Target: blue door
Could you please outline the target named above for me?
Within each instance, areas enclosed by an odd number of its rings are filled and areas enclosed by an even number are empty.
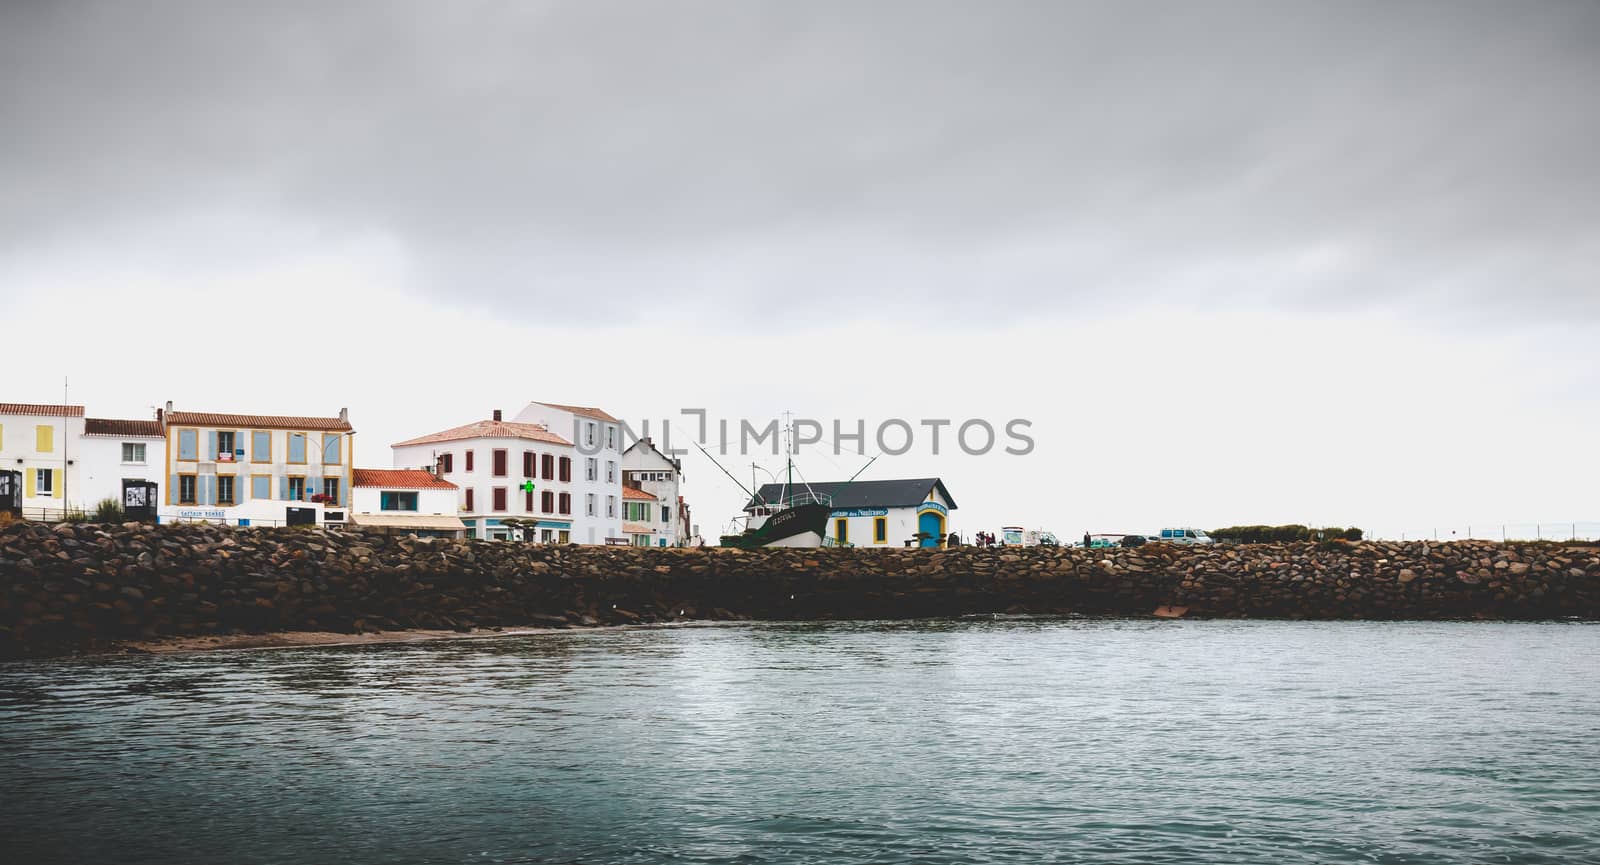
[[[939,513],[930,511],[919,514],[919,532],[929,535],[921,541],[921,547],[936,547],[941,545],[943,538],[943,518]]]

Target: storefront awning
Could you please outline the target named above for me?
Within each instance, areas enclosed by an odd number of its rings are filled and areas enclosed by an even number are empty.
[[[349,516],[351,521],[357,526],[442,531],[461,531],[465,529],[465,525],[458,517],[445,515],[387,514],[354,513]]]

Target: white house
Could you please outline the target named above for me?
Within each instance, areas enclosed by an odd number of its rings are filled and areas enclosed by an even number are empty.
[[[159,409],[156,419],[136,420],[85,418],[83,434],[79,445],[82,500],[91,511],[103,500],[111,499],[122,503],[124,481],[156,483],[158,502],[162,494],[160,488],[165,485],[165,430]]]
[[[420,536],[461,537],[465,527],[459,516],[459,487],[425,469],[359,469],[353,469],[350,523],[391,534],[414,534]]]
[[[810,483],[789,492],[809,491],[831,501],[832,512],[828,536],[835,544],[871,547],[903,546],[909,543],[926,547],[941,546],[949,530],[949,513],[957,506],[939,478]],[[784,494],[783,484],[766,484],[757,491],[760,501],[752,500],[745,509],[754,513],[765,502],[779,502]]]
[[[621,422],[600,408],[538,402],[531,402],[516,417],[516,422],[538,424],[562,436],[570,436],[579,465],[571,486],[577,503],[572,521],[572,538],[581,544],[626,543],[622,529]]]
[[[683,477],[680,461],[667,456],[654,447],[651,437],[636,440],[621,456],[624,485],[624,523],[649,529],[651,546],[687,546],[689,535],[685,530],[681,491]],[[637,544],[637,532],[629,530],[630,542]]]
[[[79,483],[81,455],[78,448],[84,432],[84,406],[78,405],[0,403],[0,509],[20,509],[22,516],[33,519],[62,519],[70,509],[82,509],[87,499]]]
[[[458,512],[469,538],[504,540],[521,538],[547,543],[568,543],[576,538],[574,444],[541,424],[505,421],[497,408],[491,418],[393,444],[392,448],[395,468],[426,468],[458,487]],[[508,517],[522,524],[534,519],[535,525],[524,530],[504,524]],[[537,531],[537,538],[527,538],[525,531]]]
[[[343,522],[350,502],[350,483],[354,433],[344,408],[337,417],[274,416],[172,411],[170,401],[165,412],[164,486],[159,513],[161,521],[206,521],[268,526],[304,523]]]

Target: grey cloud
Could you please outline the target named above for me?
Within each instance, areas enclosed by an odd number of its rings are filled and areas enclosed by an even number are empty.
[[[1462,315],[1600,319],[1600,183],[1594,151],[1600,120],[1589,106],[1600,80],[1600,8],[1590,3],[778,3],[588,3],[22,4],[0,10],[0,252],[212,210],[237,210],[292,224],[390,233],[414,257],[426,291],[544,315],[575,315],[584,299],[678,296],[746,320],[826,316],[846,302],[887,317],[920,308],[959,309],[1007,296],[1031,311],[1159,301],[1252,304],[1421,303]]]

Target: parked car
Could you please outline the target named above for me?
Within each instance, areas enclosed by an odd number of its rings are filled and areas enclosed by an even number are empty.
[[[1211,544],[1215,541],[1202,530],[1187,527],[1183,528],[1163,528],[1157,539],[1163,542],[1179,544]]]
[[[1148,539],[1141,535],[1131,534],[1129,535],[1124,535],[1120,541],[1120,545],[1125,548],[1137,547],[1146,543]]]

